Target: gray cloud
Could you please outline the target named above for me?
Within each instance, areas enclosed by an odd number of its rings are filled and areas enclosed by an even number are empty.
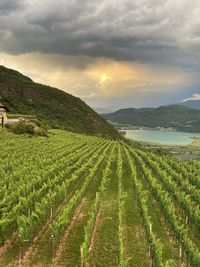
[[[200,4],[198,0],[188,1],[190,0],[171,0],[167,1],[161,0],[111,0],[107,1],[87,0],[83,1],[79,0],[60,0],[56,1],[50,0],[28,0],[20,1],[2,0],[0,6],[0,10],[9,11],[18,10],[18,12],[11,12],[0,14],[0,50],[8,53],[19,54],[34,52],[62,54],[65,55],[88,55],[94,57],[106,57],[121,60],[138,61],[148,63],[159,63],[176,66],[196,71],[200,70],[199,63],[200,33]]]
[[[23,8],[24,4],[25,1],[23,0],[14,0],[16,1],[10,0],[1,0],[0,3],[0,15],[7,15],[15,11],[21,9],[19,8]]]

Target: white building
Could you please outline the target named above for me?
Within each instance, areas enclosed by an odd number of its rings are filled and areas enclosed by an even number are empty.
[[[6,123],[7,119],[7,114],[8,108],[4,105],[0,103],[0,124],[2,125],[3,124],[4,125]]]

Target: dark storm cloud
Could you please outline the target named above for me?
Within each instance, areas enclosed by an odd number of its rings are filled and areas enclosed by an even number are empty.
[[[0,15],[7,14],[15,11],[18,10],[23,7],[24,3],[24,0],[1,0],[0,3]]]
[[[90,0],[81,1],[75,0],[70,0],[66,1],[62,0],[55,1],[49,0],[37,1],[39,0],[11,1],[1,1],[0,10],[9,10],[20,9],[20,15],[17,12],[0,15],[0,50],[6,52],[16,54],[20,54],[32,52],[51,53],[69,55],[88,55],[94,57],[107,57],[122,60],[162,63],[172,65],[180,66],[187,69],[190,61],[190,67],[197,70],[199,66],[197,62],[199,56],[197,52],[200,47],[200,21],[199,17],[200,9],[200,5],[198,0],[194,0],[192,3],[188,0],[171,0],[167,1],[161,0],[125,0],[121,1],[117,0],[102,0],[104,1]],[[26,2],[26,9],[24,6]]]

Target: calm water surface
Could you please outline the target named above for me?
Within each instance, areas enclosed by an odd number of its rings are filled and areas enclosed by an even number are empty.
[[[177,132],[168,131],[152,130],[126,130],[126,137],[137,141],[141,141],[157,143],[161,144],[172,145],[186,145],[191,144],[193,140],[191,139],[194,137],[200,137],[200,134],[193,133]]]

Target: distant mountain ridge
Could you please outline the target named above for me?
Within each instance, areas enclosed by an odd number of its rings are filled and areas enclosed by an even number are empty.
[[[154,128],[157,127],[163,127],[167,128],[172,127],[179,131],[192,132],[200,132],[200,110],[194,109],[181,105],[170,105],[168,106],[163,106],[156,108],[142,108],[138,109],[134,108],[121,109],[113,113],[107,114],[103,114],[103,117],[110,121],[121,124],[129,124],[137,126],[150,127]]]
[[[195,109],[200,109],[200,100],[186,100],[188,101],[181,102],[180,105],[181,105]]]
[[[52,128],[60,128],[77,132],[89,134],[99,134],[108,137],[118,137],[119,135],[116,129],[103,118],[93,110],[80,99],[58,89],[33,82],[30,78],[23,75],[15,70],[9,69],[3,66],[0,66],[0,101],[8,107],[11,113],[27,114],[32,115],[36,115],[38,119],[47,125]]]
[[[105,114],[114,112],[114,110],[112,109],[107,108],[95,107],[97,108],[92,108],[99,114]]]

